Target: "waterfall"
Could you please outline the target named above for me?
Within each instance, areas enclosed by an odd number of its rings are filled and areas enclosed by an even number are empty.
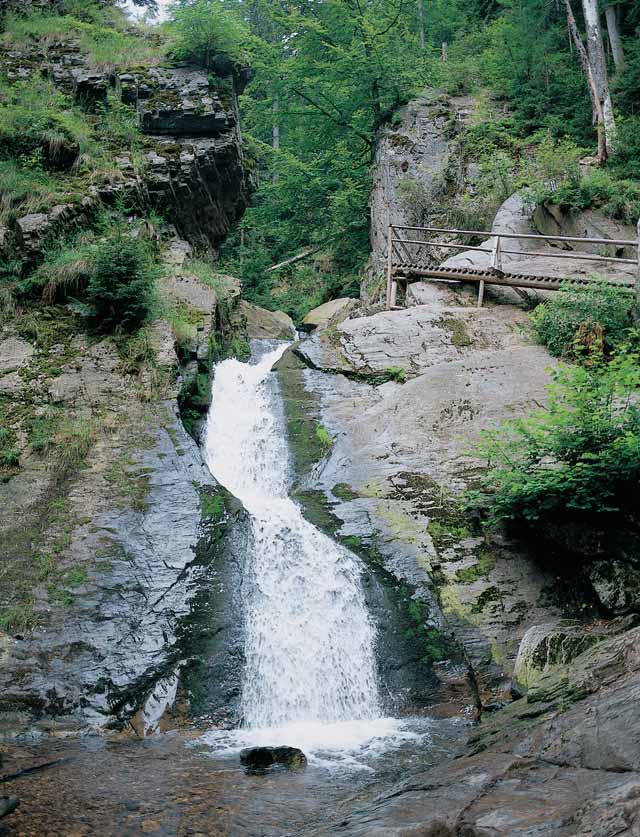
[[[230,359],[217,364],[205,437],[205,455],[210,469],[219,482],[241,500],[251,517],[252,543],[243,590],[246,627],[246,666],[242,699],[244,726],[250,730],[272,730],[289,726],[296,728],[380,719],[381,711],[376,673],[374,625],[368,617],[357,558],[306,521],[298,505],[288,496],[290,465],[277,380],[270,370],[288,346],[280,344],[250,364]]]

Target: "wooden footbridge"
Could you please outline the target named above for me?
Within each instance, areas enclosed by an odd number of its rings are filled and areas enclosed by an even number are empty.
[[[405,291],[409,284],[426,279],[476,283],[478,287],[478,307],[482,306],[486,284],[509,286],[526,299],[526,289],[543,290],[558,290],[563,283],[585,286],[597,282],[605,282],[640,294],[640,220],[637,239],[629,240],[494,232],[397,225],[390,225],[388,231],[386,304],[388,310],[396,307],[399,286]],[[602,277],[571,274],[551,276],[529,272],[535,269],[535,262],[544,260],[577,260],[594,264],[594,273],[600,263],[634,266],[631,272],[628,267],[616,277]],[[435,265],[434,248],[485,253],[490,257],[486,267]],[[635,258],[630,258],[580,251],[575,249],[585,245],[622,251],[628,247],[635,251]],[[470,246],[442,240],[442,235],[489,239],[493,245]],[[527,257],[526,272],[517,272],[519,261],[510,262],[507,269],[503,269],[503,255],[515,255]],[[542,253],[535,243],[556,245]],[[504,248],[505,243],[514,247],[533,246],[532,250]]]

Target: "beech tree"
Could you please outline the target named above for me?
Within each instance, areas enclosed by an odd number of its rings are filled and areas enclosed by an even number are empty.
[[[618,4],[608,4],[605,9],[605,13],[607,29],[611,51],[616,71],[623,71],[625,62],[624,57],[624,52],[619,23],[620,7]]]
[[[600,163],[615,152],[615,122],[609,85],[606,60],[598,9],[597,0],[581,0],[585,22],[587,42],[586,49],[579,31],[571,4],[571,0],[565,0],[568,26],[571,38],[575,45],[579,60],[587,81],[592,101],[594,117],[598,132],[598,159]]]

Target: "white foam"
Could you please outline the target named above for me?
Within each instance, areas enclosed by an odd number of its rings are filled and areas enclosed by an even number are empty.
[[[200,740],[212,747],[214,753],[232,755],[247,747],[274,746],[290,746],[302,749],[311,764],[331,769],[345,769],[372,770],[376,760],[387,752],[397,749],[410,742],[413,746],[428,744],[431,722],[426,718],[410,721],[385,717],[372,720],[350,720],[331,723],[295,722],[276,727],[230,730],[210,730]]]
[[[216,367],[205,439],[205,455],[213,475],[241,501],[252,517],[252,541],[242,588],[245,615],[245,667],[241,711],[253,743],[258,735],[265,740],[287,729],[287,735],[295,734],[307,747],[338,746],[340,731],[358,743],[375,735],[375,726],[388,723],[381,716],[375,657],[375,629],[368,614],[360,577],[359,559],[306,521],[298,505],[288,497],[289,453],[279,411],[279,395],[271,369],[288,345],[283,344],[252,365],[229,359]],[[338,722],[346,725],[334,730]]]

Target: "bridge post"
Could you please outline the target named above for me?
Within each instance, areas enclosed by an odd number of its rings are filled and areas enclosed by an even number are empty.
[[[392,275],[392,249],[393,225],[388,225],[388,235],[387,246],[388,250],[387,257],[387,272],[386,295],[386,309],[390,311],[391,305]]]
[[[391,288],[389,304],[389,308],[395,308],[397,299],[397,286],[398,284],[396,280],[393,280],[391,284]]]
[[[637,237],[636,241],[637,249],[637,263],[635,285],[635,318],[636,326],[640,329],[640,218],[637,223]]]

